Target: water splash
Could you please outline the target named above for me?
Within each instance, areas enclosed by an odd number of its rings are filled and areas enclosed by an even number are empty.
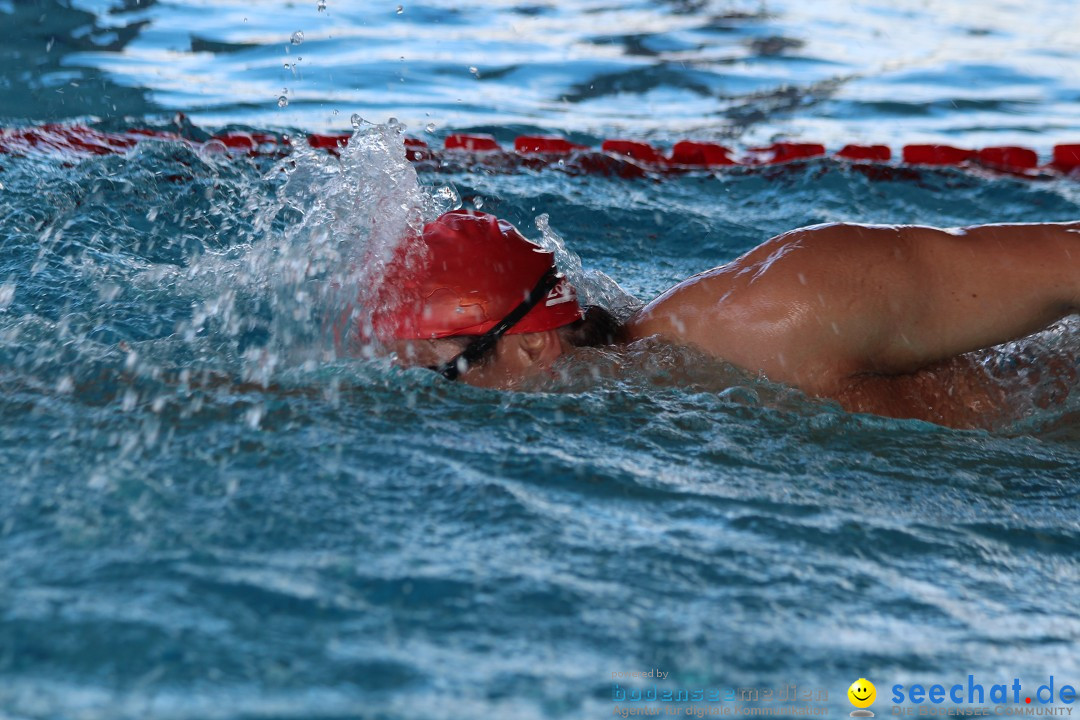
[[[626,291],[614,280],[602,271],[594,269],[585,270],[579,256],[568,248],[566,242],[551,226],[549,215],[545,213],[536,217],[535,224],[541,235],[538,241],[541,246],[555,254],[556,264],[569,280],[577,292],[582,305],[597,305],[608,309],[624,322],[638,308],[642,305],[641,301]]]
[[[1052,432],[1062,423],[1075,425],[1075,418],[1080,411],[1080,393],[1077,380],[1080,376],[1080,317],[1074,315],[1065,318],[1039,333],[980,352],[981,365],[989,380],[1006,394],[1010,411],[1008,421],[1001,429],[1010,434],[1041,434]]]
[[[268,340],[244,350],[244,375],[251,380],[267,382],[277,370],[298,366],[311,367],[344,356],[372,357],[372,348],[359,340],[370,332],[370,316],[387,264],[398,250],[411,262],[423,261],[419,244],[403,246],[420,233],[425,222],[460,203],[452,188],[423,186],[405,155],[401,124],[360,124],[349,143],[334,156],[299,143],[291,156],[275,164],[262,178],[274,191],[252,188],[243,212],[250,217],[251,233],[240,247],[229,252],[202,256],[182,275],[203,285],[208,299],[198,307],[185,334],[193,341],[212,321],[234,335],[258,325],[264,328]],[[379,301],[387,302],[393,299],[381,294]]]

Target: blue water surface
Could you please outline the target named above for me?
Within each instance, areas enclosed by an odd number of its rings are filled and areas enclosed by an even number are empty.
[[[356,113],[359,132],[340,160],[302,150],[285,159],[235,157],[207,148],[150,140],[123,156],[0,155],[0,718],[595,718],[613,716],[613,684],[648,688],[652,681],[614,679],[612,674],[661,668],[661,688],[824,687],[829,717],[847,715],[846,687],[861,676],[878,684],[877,713],[888,713],[891,685],[964,681],[1080,684],[1080,492],[1076,320],[991,354],[1003,366],[1022,368],[1013,417],[984,432],[858,415],[685,352],[662,348],[596,351],[566,361],[561,381],[531,392],[484,391],[336,351],[332,329],[344,287],[372,277],[396,228],[457,204],[484,207],[555,247],[585,291],[613,303],[648,299],[690,274],[730,260],[772,235],[809,223],[845,221],[959,225],[991,221],[1065,221],[1080,218],[1080,185],[1071,178],[1022,179],[956,169],[877,173],[830,161],[636,180],[559,170],[410,169],[390,116],[436,145],[451,130],[487,130],[506,142],[522,131],[565,132],[590,145],[615,134],[667,143],[688,135],[748,146],[777,139],[882,143],[1025,144],[1047,156],[1054,143],[1080,141],[1078,6],[1064,0],[1025,3],[594,1],[376,3],[12,0],[0,3],[0,120],[7,127],[76,120],[106,128],[172,127],[178,111],[204,129],[348,130]]]

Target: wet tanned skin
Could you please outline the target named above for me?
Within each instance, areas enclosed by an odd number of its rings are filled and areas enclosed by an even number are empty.
[[[505,335],[498,343],[487,359],[480,366],[467,369],[460,377],[465,382],[473,386],[503,389],[514,389],[526,378],[548,369],[555,360],[569,349],[555,330],[541,332]],[[390,346],[398,363],[404,366],[417,366],[434,367],[450,361],[466,347],[462,338],[454,339],[420,340],[397,340]]]
[[[729,264],[699,274],[670,289],[633,316],[625,329],[629,340],[658,335],[669,342],[694,346],[718,358],[821,397],[836,399],[847,409],[899,417],[914,417],[959,427],[980,426],[987,410],[1005,401],[965,353],[1023,337],[1080,308],[1080,223],[994,225],[948,230],[917,226],[822,225],[792,231],[772,239]]]

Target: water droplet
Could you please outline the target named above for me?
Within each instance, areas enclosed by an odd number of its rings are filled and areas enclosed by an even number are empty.
[[[98,288],[99,301],[106,303],[112,302],[122,291],[121,286],[115,283],[107,282]]]
[[[457,191],[451,186],[443,186],[434,190],[432,194],[439,212],[445,212],[452,209],[456,209],[461,207],[461,198]]]
[[[283,68],[286,70],[289,70],[291,66],[290,65],[287,61],[283,64]]]
[[[291,39],[291,43],[294,45],[300,45],[304,40],[304,35],[303,31],[299,30],[292,34]]]
[[[245,414],[245,422],[249,428],[255,430],[259,429],[260,422],[263,416],[263,408],[257,405],[248,409]]]
[[[338,109],[334,109],[331,113],[335,116],[339,115],[339,111]]]
[[[484,204],[484,201],[482,197],[477,196],[474,199],[473,203],[476,209],[478,210],[482,208]]]
[[[282,108],[286,107],[289,103],[289,102],[286,96],[283,95],[278,97],[278,107]]]
[[[434,133],[436,129],[436,125],[432,122],[433,123],[428,123],[425,127],[425,131],[430,134]]]
[[[400,15],[401,14],[403,14],[404,10],[404,9],[403,5],[398,5],[396,9],[396,13]]]
[[[326,0],[318,0],[316,7],[318,12],[322,12],[326,10],[327,5]]]
[[[10,281],[0,285],[0,309],[9,307],[8,306],[12,303],[16,289],[16,283]]]
[[[469,72],[473,75],[477,77],[479,77],[479,71],[477,67],[475,66],[470,66],[469,68]]]
[[[353,113],[350,119],[351,124],[354,130],[358,130],[363,122],[363,118],[359,114]]]

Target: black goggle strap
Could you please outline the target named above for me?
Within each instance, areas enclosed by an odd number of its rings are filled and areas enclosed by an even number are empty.
[[[553,265],[545,273],[523,301],[487,332],[470,342],[460,354],[440,365],[429,368],[451,381],[456,379],[470,366],[474,364],[494,348],[500,338],[527,315],[558,283],[563,277]]]

